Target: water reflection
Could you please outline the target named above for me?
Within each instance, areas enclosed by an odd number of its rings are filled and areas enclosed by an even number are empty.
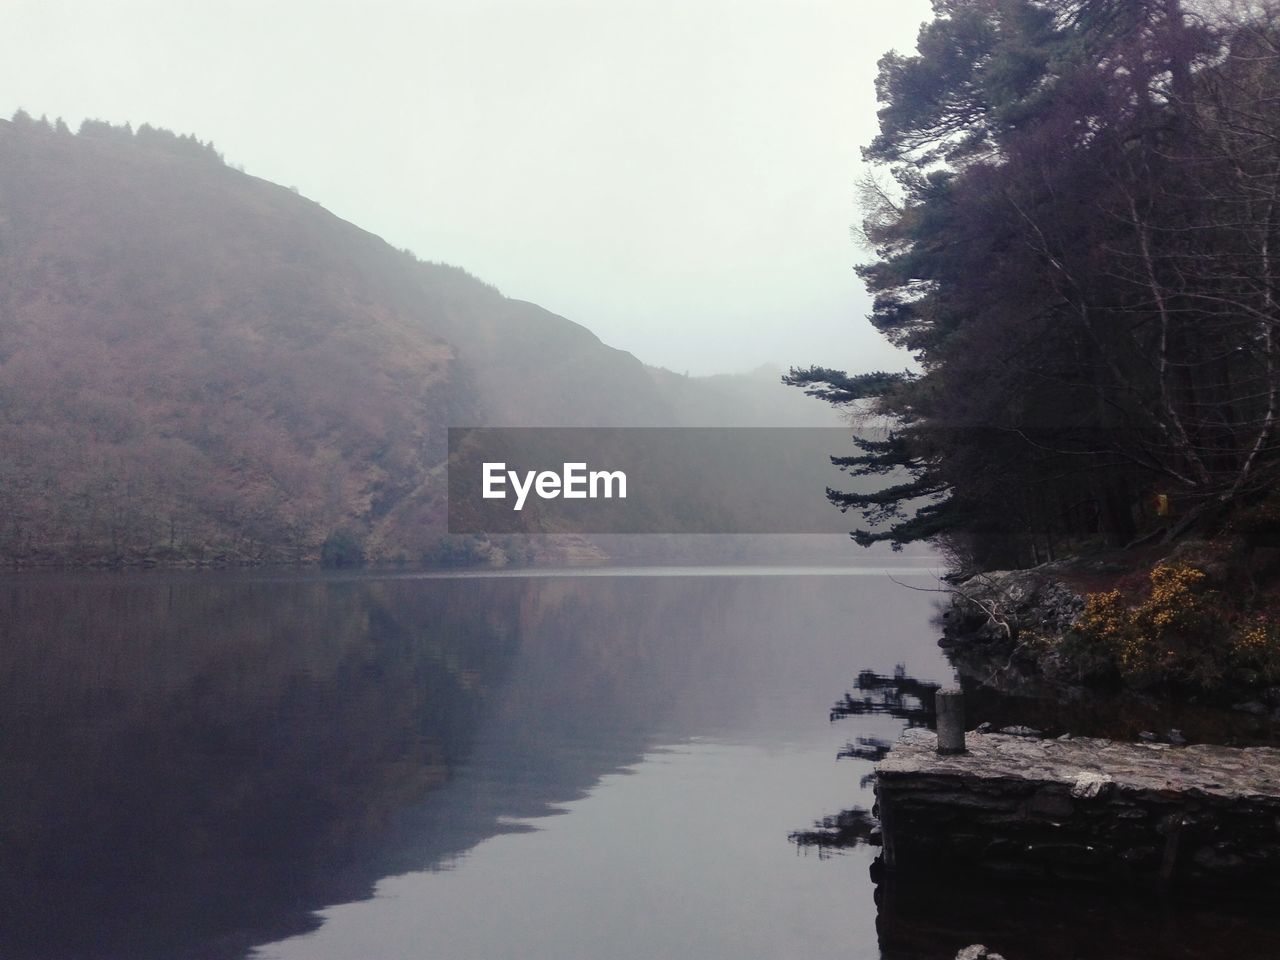
[[[878,856],[868,870],[874,884],[880,960],[952,960],[960,947],[979,942],[1004,956],[1068,960],[1083,956],[1105,956],[1114,960],[1172,960],[1195,957],[1206,960],[1280,956],[1280,917],[1248,890],[1134,891],[953,871],[940,862],[919,873],[887,871]],[[1011,696],[964,675],[961,680],[971,727],[980,719],[993,727],[1032,726],[1051,736],[1063,734],[1133,738],[1136,732],[1169,719],[1181,722],[1196,740],[1259,742],[1259,731],[1243,720],[1195,703],[1153,703],[1102,694],[1075,697]],[[891,675],[862,670],[850,691],[830,709],[831,721],[885,715],[901,721],[901,727],[933,727],[935,682],[916,679],[900,664]],[[798,847],[826,858],[849,850],[877,850],[882,842],[875,807],[862,804],[828,816],[788,837]],[[886,738],[858,737],[837,756],[873,764],[892,747]],[[867,770],[862,785],[871,786],[875,776]]]
[[[530,916],[495,916],[484,899],[496,883],[538,885],[555,858],[499,872],[489,887],[467,887],[468,857],[483,842],[521,831],[595,793],[607,774],[658,765],[659,798],[689,792],[665,826],[643,833],[655,800],[584,839],[622,864],[642,851],[668,879],[673,905],[708,895],[707,912],[731,894],[727,879],[744,875],[736,846],[790,871],[780,830],[753,808],[735,815],[741,795],[804,806],[814,783],[830,781],[836,797],[859,792],[812,762],[811,728],[837,677],[857,658],[890,665],[901,650],[903,622],[924,624],[930,611],[912,594],[900,605],[873,603],[885,579],[807,576],[386,579],[256,579],[236,576],[16,577],[0,583],[0,954],[14,958],[236,958],[262,943],[299,937],[320,927],[318,909],[370,899],[384,878],[459,867],[448,891],[431,893],[437,906],[457,895],[463,905],[434,913],[433,936],[447,940],[449,928],[506,927],[500,956],[527,955]],[[748,904],[749,915],[720,927],[680,910],[649,925],[653,935],[707,937],[703,955],[741,955],[743,924],[771,920]],[[421,956],[421,945],[394,932],[418,922],[425,907],[415,901],[368,934],[354,955]],[[872,937],[869,889],[863,909],[807,933],[819,945]],[[601,912],[588,899],[648,890],[650,873],[621,870],[612,894],[584,876],[583,910]],[[819,877],[773,885],[769,867],[751,896],[782,901],[828,883]],[[663,765],[654,747],[697,739],[696,765]],[[600,929],[591,950],[618,940],[643,957],[655,946],[622,930]],[[565,943],[581,930],[547,930],[547,956],[572,956]],[[694,858],[688,852],[721,829],[736,839]],[[321,945],[302,938],[292,955],[314,957]]]
[[[905,664],[897,664],[891,676],[864,669],[859,673],[852,688],[830,710],[830,721],[886,715],[902,722],[903,727],[933,727],[935,720],[934,695],[941,685],[909,676]],[[816,821],[811,828],[791,832],[788,839],[802,849],[815,849],[821,858],[843,850],[880,845],[880,825],[871,807],[855,806]],[[892,747],[892,740],[882,737],[858,736],[837,753],[837,760],[851,759],[866,762],[860,784],[864,791],[873,788],[875,776],[870,766],[887,756]]]
[[[932,727],[934,720],[934,695],[941,685],[937,683],[924,681],[908,675],[905,664],[897,664],[892,675],[883,675],[870,670],[860,672],[851,691],[845,694],[830,710],[830,720],[881,714],[904,720],[908,727]]]
[[[1006,957],[1042,960],[1075,960],[1082,957],[1103,957],[1112,960],[1232,960],[1280,957],[1280,925],[1264,911],[1236,903],[1230,898],[1157,897],[1128,892],[1118,899],[1115,891],[998,881],[967,876],[902,878],[887,875],[876,889],[877,921],[881,960],[953,960],[959,947],[979,942]]]
[[[462,614],[456,596],[394,595],[386,585],[210,583],[122,584],[97,580],[88,583],[10,586],[0,596],[0,623],[7,625],[0,672],[0,759],[4,774],[0,816],[4,852],[0,900],[7,915],[0,931],[0,955],[171,956],[198,943],[208,956],[236,956],[257,939],[294,932],[313,923],[307,907],[368,894],[373,843],[399,811],[445,783],[507,671],[514,652],[512,632],[500,609]]]

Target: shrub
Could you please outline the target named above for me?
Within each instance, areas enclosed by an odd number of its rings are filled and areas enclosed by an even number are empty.
[[[324,566],[333,567],[358,566],[364,562],[364,551],[362,539],[350,529],[341,528],[332,532],[325,540],[321,549],[321,561]]]
[[[1086,639],[1106,647],[1123,676],[1141,682],[1176,681],[1209,688],[1220,683],[1231,664],[1236,632],[1232,623],[1236,619],[1220,592],[1208,588],[1206,572],[1183,562],[1158,564],[1150,571],[1146,596],[1132,605],[1118,589],[1089,595],[1075,627]]]

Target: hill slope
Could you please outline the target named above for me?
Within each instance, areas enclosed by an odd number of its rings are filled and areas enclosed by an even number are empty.
[[[525,302],[511,300],[457,268],[421,262],[294,193],[230,168],[207,146],[160,131],[86,124],[78,134],[27,120],[0,123],[0,516],[0,560],[23,563],[315,560],[326,542],[337,552],[360,545],[375,559],[418,559],[439,541],[444,523],[442,467],[448,425],[558,426],[665,425],[754,422],[762,406],[741,403],[741,389],[650,369],[629,354],[606,346],[584,327]]]

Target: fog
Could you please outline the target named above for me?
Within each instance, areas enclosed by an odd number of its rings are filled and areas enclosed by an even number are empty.
[[[341,216],[426,259],[458,264],[516,298],[530,300],[587,325],[607,342],[672,370],[708,373],[813,363],[852,369],[903,368],[908,358],[885,344],[864,319],[869,301],[851,267],[863,255],[851,238],[860,148],[875,130],[874,63],[889,48],[909,49],[930,6],[925,0],[818,2],[794,0],[558,2],[554,0],[473,0],[469,2],[201,3],[122,0],[92,5],[66,0],[9,0],[0,51],[0,111],[61,116],[74,127],[84,117],[162,126],[209,140],[249,173],[293,187]]]

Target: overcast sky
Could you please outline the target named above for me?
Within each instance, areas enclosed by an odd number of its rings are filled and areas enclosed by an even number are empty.
[[[850,239],[860,147],[875,133],[874,63],[888,48],[911,49],[928,0],[451,0],[285,0],[211,3],[168,0],[7,0],[0,42],[0,110],[61,116],[74,126],[86,116],[195,133],[254,175],[294,187],[337,214],[420,256],[461,266],[514,297],[533,301],[588,326],[605,340],[651,363],[694,373],[734,372],[766,363],[902,369],[907,358],[884,344],[865,321],[868,300],[851,268],[863,254]]]

